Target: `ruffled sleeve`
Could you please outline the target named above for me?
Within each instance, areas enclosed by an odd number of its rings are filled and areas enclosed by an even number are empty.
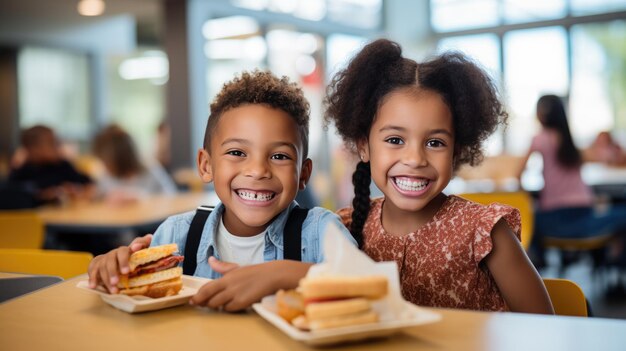
[[[479,219],[476,228],[473,241],[474,249],[474,259],[477,264],[485,258],[493,249],[493,245],[491,233],[495,225],[500,219],[504,219],[517,238],[521,241],[521,216],[519,210],[510,206],[497,203],[493,203],[489,205],[479,205],[481,208],[477,214]]]

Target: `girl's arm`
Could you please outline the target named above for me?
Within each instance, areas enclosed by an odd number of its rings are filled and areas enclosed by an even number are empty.
[[[519,241],[504,220],[500,220],[494,227],[491,234],[493,246],[491,253],[485,258],[485,262],[511,311],[516,312],[554,314],[553,306],[542,280],[527,256]]]

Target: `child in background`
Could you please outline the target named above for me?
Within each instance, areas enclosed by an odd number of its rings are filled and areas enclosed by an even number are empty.
[[[102,130],[94,139],[93,148],[94,154],[103,162],[105,170],[97,179],[98,190],[108,202],[115,204],[135,201],[139,198],[149,195],[166,194],[172,194],[176,192],[176,186],[159,164],[144,165],[140,159],[137,149],[130,135],[120,127],[116,125],[111,125]]]
[[[330,223],[334,223],[350,241],[355,242],[349,232],[341,223],[340,218],[330,211],[317,207],[310,210],[302,224],[301,233],[285,233],[285,237],[292,235],[301,235],[301,262],[285,260],[283,234],[288,217],[297,204],[294,200],[298,191],[304,189],[312,171],[312,161],[307,157],[308,146],[309,105],[300,89],[285,77],[278,79],[268,72],[256,72],[243,74],[224,86],[211,105],[211,114],[207,124],[203,149],[198,151],[197,166],[203,182],[213,182],[215,190],[221,202],[210,214],[204,226],[197,254],[197,266],[194,275],[216,279],[203,286],[191,300],[193,304],[233,311],[242,309],[281,288],[295,288],[310,266],[323,260],[322,247],[323,234]],[[128,273],[128,256],[151,242],[152,246],[175,242],[183,253],[194,212],[169,217],[159,228],[152,239],[150,235],[137,239],[128,247],[122,247],[93,259],[88,271],[92,288],[101,282],[112,292],[117,292],[118,274]]]
[[[553,313],[551,302],[540,277],[528,259],[520,243],[520,214],[516,209],[498,204],[486,206],[442,193],[457,168],[464,163],[477,164],[482,158],[481,144],[500,124],[506,122],[507,115],[498,99],[494,85],[484,72],[460,53],[445,54],[420,64],[401,56],[401,49],[396,43],[382,39],[365,46],[352,60],[346,69],[338,73],[330,85],[326,120],[334,122],[344,140],[358,153],[360,161],[353,175],[355,196],[352,208],[339,210],[343,219],[366,253],[376,261],[396,261],[399,268],[402,293],[406,299],[418,305],[479,310]],[[369,200],[369,189],[371,178],[384,194],[383,198]]]
[[[21,137],[22,148],[25,152],[25,159],[22,165],[10,172],[9,182],[24,185],[32,189],[38,204],[55,203],[73,200],[90,199],[94,193],[92,181],[89,177],[77,171],[70,162],[64,159],[60,152],[57,137],[51,128],[41,125],[36,125],[23,131]]]

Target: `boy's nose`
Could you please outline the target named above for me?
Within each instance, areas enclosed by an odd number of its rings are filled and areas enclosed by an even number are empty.
[[[245,176],[252,177],[256,179],[271,178],[271,172],[267,160],[265,160],[250,158],[248,162],[246,163],[246,167],[244,172]]]

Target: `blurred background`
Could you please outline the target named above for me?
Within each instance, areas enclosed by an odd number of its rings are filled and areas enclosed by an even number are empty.
[[[65,155],[88,174],[92,170],[88,162],[95,134],[113,123],[129,133],[143,159],[157,159],[182,190],[211,190],[197,180],[194,157],[202,142],[210,102],[224,83],[243,70],[264,69],[288,76],[302,87],[311,105],[310,154],[314,164],[311,195],[315,203],[334,210],[349,204],[352,196],[350,181],[352,157],[345,151],[332,126],[323,129],[323,99],[328,81],[367,41],[384,36],[401,43],[406,56],[418,61],[445,50],[461,50],[476,60],[495,78],[511,117],[508,128],[499,131],[487,142],[485,163],[477,169],[462,169],[447,189],[449,193],[527,190],[536,191],[542,189],[541,160],[531,159],[520,181],[516,177],[517,166],[540,127],[535,114],[535,103],[542,94],[554,94],[565,98],[574,143],[582,150],[590,147],[600,132],[607,132],[623,150],[626,146],[626,1],[620,0],[56,0],[0,0],[0,180],[8,176],[20,143],[20,130],[40,124],[52,127],[61,141]],[[582,176],[589,185],[605,185],[620,202],[626,198],[626,171],[585,165]],[[616,315],[626,316],[624,304]]]
[[[508,128],[493,135],[487,146],[488,155],[522,156],[539,127],[533,112],[538,96],[549,93],[565,97],[569,103],[570,127],[578,147],[588,147],[600,131],[610,131],[616,141],[626,146],[626,2],[617,0],[358,0],[59,0],[55,1],[7,0],[0,2],[1,126],[0,175],[7,175],[10,157],[19,144],[19,130],[37,124],[52,125],[63,142],[76,154],[87,152],[93,135],[104,126],[115,122],[130,132],[143,156],[155,155],[159,124],[168,126],[173,142],[167,146],[170,157],[166,168],[172,172],[194,167],[194,154],[201,144],[209,103],[223,83],[244,69],[267,68],[279,75],[287,75],[303,87],[312,107],[310,148],[315,167],[313,185],[318,199],[332,209],[347,205],[351,192],[339,180],[344,172],[344,163],[333,163],[341,144],[331,127],[327,132],[322,127],[322,101],[326,82],[366,41],[383,36],[400,42],[408,57],[419,60],[437,52],[452,49],[463,51],[479,61],[497,81],[512,117]],[[522,179],[528,189],[540,189],[541,177],[533,177],[532,167]]]

